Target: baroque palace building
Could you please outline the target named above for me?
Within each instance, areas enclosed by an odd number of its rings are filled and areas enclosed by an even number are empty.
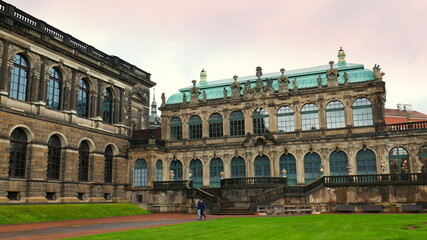
[[[127,150],[132,130],[146,128],[149,111],[149,89],[156,84],[150,80],[149,73],[115,56],[109,55],[0,0],[0,123],[0,203],[17,202],[99,202],[110,201],[119,202],[127,200],[128,168]]]
[[[255,206],[262,204],[314,203],[319,204],[360,203],[427,203],[427,123],[406,104],[405,121],[387,123],[385,106],[386,94],[384,75],[379,66],[367,69],[361,64],[348,63],[343,49],[338,50],[338,62],[302,69],[265,73],[260,66],[255,69],[255,75],[207,82],[207,71],[201,70],[199,83],[194,79],[191,85],[168,97],[162,94],[161,119],[157,114],[157,102],[149,106],[149,89],[155,85],[147,72],[115,56],[109,55],[0,0],[0,203],[129,202],[135,203],[152,211],[192,211],[195,198],[203,198],[214,211],[231,206]]]

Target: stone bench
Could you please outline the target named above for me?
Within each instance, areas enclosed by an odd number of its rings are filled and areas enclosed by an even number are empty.
[[[402,205],[402,212],[421,212],[422,210],[422,206],[420,205]]]
[[[362,207],[364,212],[382,212],[382,207],[383,209],[382,205],[366,205]]]
[[[355,206],[351,205],[338,205],[336,209],[336,212],[354,212],[355,210]]]

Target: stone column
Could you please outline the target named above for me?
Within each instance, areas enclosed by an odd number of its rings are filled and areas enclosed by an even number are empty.
[[[346,97],[344,103],[345,118],[346,122],[346,127],[348,128],[352,128],[354,124],[352,123],[354,123],[352,111],[352,103],[350,97]]]
[[[27,101],[34,102],[38,101],[38,95],[40,80],[40,74],[41,76],[40,70],[37,65],[31,69],[29,73],[29,76],[27,84]]]
[[[248,133],[254,134],[253,133],[253,128],[252,113],[252,109],[249,107],[245,107],[243,110],[244,117],[245,123],[245,134]]]
[[[120,100],[118,99],[114,99],[113,102],[113,112],[114,110],[113,118],[113,122],[114,124],[119,123],[120,115]]]
[[[96,90],[92,90],[91,92],[90,90],[89,105],[89,118],[95,118],[97,115],[97,104],[98,92]]]
[[[210,177],[209,160],[207,156],[204,156],[204,161],[202,161],[203,171],[203,186],[205,187],[209,187],[210,185]]]
[[[355,146],[349,146],[347,150],[348,154],[348,162],[351,166],[351,170],[349,174],[353,175],[357,175],[357,168],[356,155],[357,153],[354,147]]]
[[[43,55],[41,58],[41,60],[40,77],[39,82],[39,86],[37,100],[42,102],[46,103],[46,92],[47,84],[46,84],[49,78],[48,77],[46,73],[46,59]],[[62,102],[62,97],[61,100]]]
[[[209,138],[209,123],[208,121],[209,117],[206,112],[202,112],[201,116],[200,116],[202,120],[202,138]]]
[[[222,115],[223,119],[223,135],[226,136],[230,136],[230,113],[226,111],[224,111]]]
[[[271,105],[273,106],[268,106],[267,108],[269,116],[268,115],[269,121],[269,131],[272,132],[276,132],[278,131],[277,120],[277,110],[275,105]]]
[[[326,129],[327,127],[326,112],[325,107],[324,100],[323,98],[319,98],[317,102],[318,111],[319,123],[319,128],[322,129]]]
[[[323,174],[325,176],[330,176],[330,169],[329,154],[329,150],[326,148],[321,148],[321,163],[323,166],[324,171]]]
[[[254,158],[253,154],[250,152],[246,152],[246,158],[245,156],[246,166],[246,173],[247,177],[254,177],[254,165],[253,167],[254,162],[253,158]]]
[[[414,145],[410,145],[408,149],[409,159],[409,163],[410,173],[417,173],[416,163],[419,159],[418,154],[419,149],[418,146]]]
[[[188,114],[184,114],[181,116],[182,124],[182,136],[183,140],[189,139],[189,125],[188,127],[189,116]]]
[[[162,130],[161,132],[162,136],[162,140],[170,140],[170,126],[169,128],[170,121],[170,117],[166,115],[162,114],[162,125],[161,123]]]
[[[0,95],[8,95],[8,90],[7,88],[9,80],[9,69],[8,65],[9,65],[8,57],[9,47],[10,43],[6,40],[3,40],[3,44],[2,63],[1,71],[0,84]]]
[[[280,169],[279,160],[279,159],[277,151],[271,151],[270,157],[271,157],[270,161],[271,163],[270,169],[271,173],[271,177],[280,177],[280,173],[279,167]]]
[[[231,159],[235,156],[233,155],[234,156],[228,156],[226,159],[225,156],[223,160],[224,168],[224,177],[227,178],[231,178]]]
[[[297,132],[302,130],[301,114],[301,110],[299,102],[295,102],[293,103],[294,115],[294,123],[295,131]]]
[[[72,69],[71,87],[70,96],[70,104],[68,109],[74,112],[76,112],[77,106],[77,87],[79,84],[77,77],[77,74],[75,69]]]
[[[98,87],[97,105],[96,117],[100,118],[101,120],[103,117],[103,111],[104,113],[103,104],[104,92],[103,90],[104,86],[103,81],[102,81],[98,79],[98,84],[97,89]]]
[[[120,123],[124,124],[124,109],[126,106],[125,102],[124,101],[124,93],[125,95],[124,89],[119,89],[119,107],[118,112],[119,117],[118,119],[118,123]]]
[[[297,184],[303,184],[305,183],[304,168],[304,164],[303,155],[302,151],[298,149],[295,153],[296,161],[296,178]]]

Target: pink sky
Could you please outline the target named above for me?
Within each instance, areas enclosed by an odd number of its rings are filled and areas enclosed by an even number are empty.
[[[347,54],[346,62],[364,64],[369,70],[378,63],[386,74],[384,79],[386,83],[387,95],[386,107],[395,108],[397,103],[412,104],[414,110],[427,113],[427,72],[427,1],[401,0],[371,0],[347,1],[327,0],[323,1],[237,0],[201,0],[161,1],[125,0],[121,1],[103,0],[7,0],[7,2],[110,55],[115,55],[151,73],[152,80],[156,82],[156,97],[159,104],[162,91],[168,97],[180,88],[190,85],[193,79],[199,80],[199,73],[202,67],[206,69],[209,81],[230,78],[234,75],[244,76],[254,74],[256,66],[261,66],[264,72],[276,72],[283,67],[288,70],[328,64],[330,60],[336,61],[337,51],[341,45]]]

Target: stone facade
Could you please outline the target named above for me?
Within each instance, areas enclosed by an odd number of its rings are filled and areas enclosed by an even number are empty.
[[[108,55],[89,45],[17,9],[13,6],[1,1],[0,6],[1,19],[0,24],[0,91],[0,203],[82,202],[128,202],[129,165],[127,151],[132,129],[144,129],[147,123],[143,116],[148,116],[149,106],[149,88],[156,84],[150,80],[150,74],[117,57]],[[60,140],[59,154],[55,155],[58,167],[57,171],[58,177],[49,177],[49,169],[55,166],[50,164],[53,137]],[[87,158],[85,164],[87,179],[80,179],[81,143],[88,145]],[[20,136],[26,138],[23,151],[14,147],[12,134],[17,131],[24,132]],[[107,149],[112,152],[112,167],[106,170]],[[23,161],[24,173],[10,174],[14,170],[19,171],[21,159]],[[57,86],[54,80],[54,77],[61,79]],[[86,90],[81,90],[83,81],[86,85]],[[106,182],[107,174],[113,179]]]

